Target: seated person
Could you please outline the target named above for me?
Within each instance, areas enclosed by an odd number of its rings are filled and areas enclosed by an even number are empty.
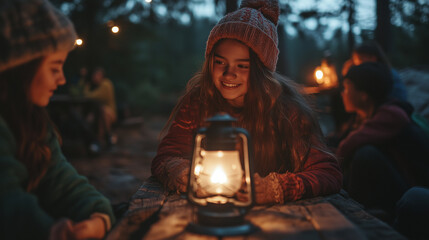
[[[171,191],[186,192],[189,179],[190,162],[192,154],[193,136],[199,128],[204,127],[205,120],[219,112],[225,112],[238,120],[236,126],[246,128],[249,132],[253,140],[255,173],[254,180],[256,204],[271,204],[336,193],[342,188],[342,177],[337,160],[329,151],[324,143],[320,128],[314,114],[293,82],[275,72],[278,55],[276,27],[279,13],[278,1],[248,1],[242,0],[240,9],[226,16],[213,28],[207,42],[206,57],[202,70],[189,81],[186,92],[174,109],[167,125],[168,132],[160,143],[157,154],[152,162],[152,174]],[[261,26],[266,26],[266,31],[261,31]],[[252,16],[249,20],[240,16]]]
[[[46,0],[5,0],[0,2],[0,15],[2,27],[0,33],[0,101],[0,239],[103,239],[115,220],[110,202],[88,182],[86,178],[78,174],[75,169],[64,157],[59,143],[61,138],[45,109],[55,90],[66,82],[63,71],[63,66],[69,53],[73,48],[76,37],[76,33],[70,20]]]
[[[104,76],[104,68],[99,67],[94,70],[91,78],[91,82],[85,86],[84,91],[84,96],[97,100],[102,106],[100,118],[98,122],[99,126],[98,133],[99,141],[107,140],[107,144],[112,144],[113,139],[111,133],[112,126],[116,121],[117,117],[116,110],[116,106],[114,88],[112,81]]]
[[[393,83],[389,96],[390,99],[395,99],[399,101],[407,101],[407,90],[399,75],[393,67],[382,49],[375,41],[368,41],[354,47],[351,56],[343,65],[342,72],[341,72],[343,79],[350,67],[359,65],[366,62],[377,62],[383,64],[389,68],[391,72]],[[353,130],[361,124],[362,120],[359,115],[353,114],[344,114],[342,110],[337,110],[338,113],[333,117],[336,119],[336,130],[328,135],[327,140],[329,146],[335,148],[338,146],[339,142]],[[418,117],[418,114],[414,112],[412,118]],[[345,107],[341,104],[337,104],[342,107]],[[424,122],[420,125],[423,126]]]
[[[346,112],[356,113],[361,120],[360,125],[342,140],[336,152],[344,172],[344,186],[351,196],[368,208],[382,209],[390,220],[394,215],[395,204],[408,188],[419,185],[429,186],[429,165],[427,157],[429,153],[429,139],[411,119],[412,107],[405,102],[392,101],[389,96],[393,83],[389,68],[381,63],[369,62],[360,65],[351,67],[345,77],[343,84],[344,88],[342,96]]]
[[[392,66],[389,60],[382,49],[377,42],[373,41],[369,41],[361,44],[357,46],[353,49],[351,59],[345,62],[342,72],[343,76],[347,73],[348,69],[352,66],[356,66],[366,62],[377,62],[381,63],[385,65],[390,69],[392,76],[393,84],[392,89],[390,95],[391,98],[402,101],[407,101],[407,93],[405,85],[402,81],[398,73]]]

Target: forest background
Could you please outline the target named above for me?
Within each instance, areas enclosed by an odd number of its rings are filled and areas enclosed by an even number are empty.
[[[75,82],[81,68],[86,67],[90,72],[99,65],[105,68],[107,77],[111,79],[115,85],[119,116],[123,118],[130,116],[145,116],[153,114],[168,114],[183,91],[188,80],[201,66],[204,59],[205,44],[210,30],[223,15],[238,8],[241,1],[232,0],[50,0],[71,18],[83,43],[70,53],[65,68],[65,73],[71,84]],[[354,45],[366,40],[377,40],[384,49],[395,68],[420,67],[429,68],[429,1],[423,0],[280,0],[281,14],[278,27],[280,53],[277,71],[304,85],[314,84],[313,72],[325,54],[329,51],[333,58],[338,72],[346,59],[350,57],[350,52]],[[119,30],[116,34],[111,31],[115,25]]]

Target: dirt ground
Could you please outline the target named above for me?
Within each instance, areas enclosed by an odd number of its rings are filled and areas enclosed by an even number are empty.
[[[167,119],[167,117],[155,116],[146,118],[131,118],[124,121],[115,128],[113,132],[117,137],[117,143],[111,149],[102,152],[99,156],[93,157],[86,156],[85,154],[68,154],[72,157],[66,155],[69,160],[79,173],[87,177],[92,184],[114,204],[128,201],[131,196],[137,191],[143,180],[150,176],[150,166],[152,158],[155,156],[158,143],[158,136]]]

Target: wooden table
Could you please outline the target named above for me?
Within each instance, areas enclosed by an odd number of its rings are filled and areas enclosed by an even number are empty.
[[[195,207],[191,206],[184,197],[176,194],[170,194],[152,177],[145,181],[131,199],[130,206],[126,214],[116,225],[105,239],[111,240],[115,239],[147,239],[151,240],[162,239],[184,239],[207,240],[225,239],[236,240],[249,239],[256,240],[268,239],[272,240],[277,239],[370,239],[406,239],[386,224],[365,212],[360,205],[346,195],[348,194],[343,191],[338,194],[323,197],[319,197],[292,202],[279,205],[265,206],[254,206],[244,218],[260,229],[246,236],[238,236],[218,237],[193,233],[187,230],[187,225],[195,219]]]

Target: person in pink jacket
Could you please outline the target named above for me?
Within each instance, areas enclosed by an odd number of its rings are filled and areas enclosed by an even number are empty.
[[[278,40],[276,28],[279,14],[278,1],[248,1],[244,0],[238,10],[227,15],[211,30],[206,46],[205,61],[201,71],[191,78],[187,85],[186,91],[174,109],[166,126],[166,133],[159,146],[157,154],[152,163],[152,174],[170,190],[180,192],[186,192],[188,182],[194,133],[204,125],[205,120],[219,112],[225,112],[238,119],[236,126],[247,129],[253,141],[255,177],[255,199],[257,204],[271,204],[297,200],[302,198],[338,193],[342,185],[342,174],[337,161],[324,144],[320,128],[313,112],[293,82],[275,72],[278,55]]]

